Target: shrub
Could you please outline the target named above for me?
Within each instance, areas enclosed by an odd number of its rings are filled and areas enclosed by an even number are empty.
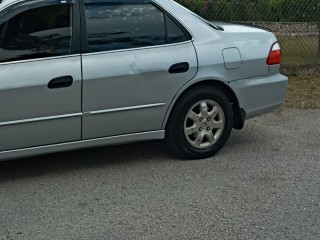
[[[320,21],[320,1],[316,0],[176,0],[181,4],[200,15],[209,20],[230,21],[254,21],[299,22],[308,22],[310,21],[315,22]]]

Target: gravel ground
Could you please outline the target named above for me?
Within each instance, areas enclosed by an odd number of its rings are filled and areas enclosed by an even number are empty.
[[[320,239],[320,110],[281,110],[247,122],[244,131],[234,131],[229,142],[221,152],[211,159],[185,162],[174,159],[167,152],[162,142],[141,143],[122,146],[92,149],[51,155],[0,163],[0,239],[46,239],[51,240],[74,239],[78,240],[115,239],[280,239]]]

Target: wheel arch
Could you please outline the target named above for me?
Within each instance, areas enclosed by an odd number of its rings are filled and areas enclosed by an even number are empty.
[[[225,83],[221,81],[208,79],[209,80],[205,80],[191,84],[192,85],[185,86],[181,89],[179,91],[171,102],[165,116],[164,120],[162,124],[162,129],[165,129],[175,105],[184,95],[187,92],[194,88],[206,86],[218,89],[219,90],[227,97],[232,107],[233,111],[234,118],[233,121],[233,128],[238,129],[242,129],[244,125],[245,116],[245,112],[244,110],[240,108],[240,105],[237,97],[233,90]]]

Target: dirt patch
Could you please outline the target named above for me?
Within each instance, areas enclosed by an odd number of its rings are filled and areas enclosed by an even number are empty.
[[[312,75],[305,75],[289,76],[289,85],[287,98],[285,106],[290,108],[311,109],[320,109],[320,74],[316,74]]]

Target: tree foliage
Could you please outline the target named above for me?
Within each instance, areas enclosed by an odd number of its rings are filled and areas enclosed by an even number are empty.
[[[209,20],[230,21],[264,21],[287,22],[315,22],[320,21],[320,0],[176,0],[178,2],[207,19]]]

